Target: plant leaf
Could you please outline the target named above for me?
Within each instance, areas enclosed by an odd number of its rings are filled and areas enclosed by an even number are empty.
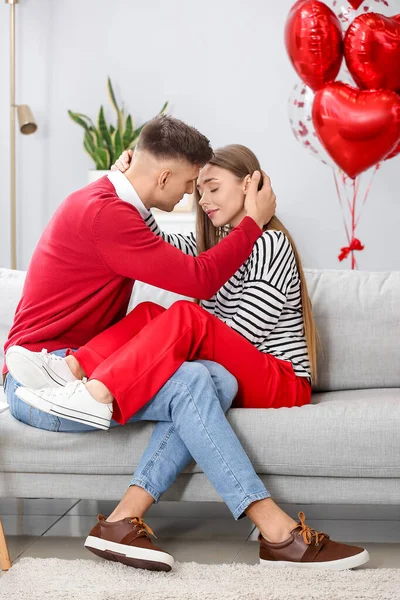
[[[120,110],[117,103],[113,88],[110,77],[108,77],[107,86],[108,93],[109,95],[110,101],[115,109],[118,114]]]
[[[87,120],[89,122],[90,126],[94,128],[94,124],[92,120],[87,116],[81,113],[73,113],[75,114],[79,117],[80,117]]]
[[[134,149],[136,147],[139,137],[139,135],[136,135],[136,133],[132,141],[129,145],[129,149]]]
[[[89,130],[90,126],[86,123],[82,117],[89,119],[83,115],[78,114],[80,113],[75,113],[69,110],[68,109],[68,113],[71,119],[76,123],[82,127],[87,131]]]
[[[124,118],[124,111],[122,110],[118,112],[118,128],[120,132],[121,138],[121,140],[123,136]]]
[[[104,141],[99,130],[97,128],[93,127],[90,131],[95,137],[97,146],[100,147],[104,147]]]
[[[129,145],[129,149],[130,148],[134,147],[132,145],[139,137],[142,130],[147,123],[146,121],[145,123],[135,130],[133,139]],[[136,145],[136,144],[137,143],[133,144]]]
[[[126,118],[125,131],[123,137],[123,143],[124,149],[127,148],[132,141],[134,137],[134,133],[133,124],[132,120],[131,115],[128,115],[127,120]]]
[[[96,143],[97,141],[95,136],[94,133],[89,130],[86,130],[84,138],[84,142],[85,148],[87,147],[94,155],[96,148]]]
[[[130,143],[128,148],[130,149],[134,149],[137,144],[139,137],[140,133],[138,136],[135,132],[135,135],[131,142]]]
[[[110,155],[109,151],[105,148],[96,148],[95,154],[95,158],[98,170],[107,170],[111,167],[110,160]]]
[[[87,153],[91,158],[94,162],[97,169],[99,169],[98,163],[96,158],[95,151],[92,151],[92,150],[88,142],[87,137],[84,141],[84,148]]]
[[[113,152],[112,142],[105,117],[104,112],[103,106],[101,106],[98,118],[98,128],[108,150],[111,156]]]
[[[166,101],[163,106],[159,113],[160,115],[165,113],[166,110],[168,106],[169,102],[167,101]]]
[[[124,149],[122,138],[119,129],[118,129],[114,132],[113,137],[113,143],[115,155],[115,160],[117,160],[122,153],[125,148]]]

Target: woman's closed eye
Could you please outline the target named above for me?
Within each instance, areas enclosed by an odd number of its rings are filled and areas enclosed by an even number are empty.
[[[211,193],[213,193],[217,191],[218,191],[219,188],[217,188],[213,190],[210,190]]]

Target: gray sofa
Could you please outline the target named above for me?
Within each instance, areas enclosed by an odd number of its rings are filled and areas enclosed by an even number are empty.
[[[313,504],[400,504],[400,272],[377,273],[306,269],[306,275],[321,340],[318,387],[314,390],[311,405],[288,409],[230,409],[228,418],[263,481],[277,502]],[[103,499],[118,500],[123,495],[154,427],[154,423],[136,423],[103,431],[75,434],[48,432],[25,425],[14,419],[4,403],[5,397],[1,388],[4,411],[0,415],[0,497],[29,497]],[[163,496],[163,500],[214,501],[222,500],[194,461]],[[3,345],[21,294],[25,272],[0,269],[0,358],[2,363]],[[139,302],[150,299],[167,307],[180,297],[142,284],[135,284],[128,312]]]

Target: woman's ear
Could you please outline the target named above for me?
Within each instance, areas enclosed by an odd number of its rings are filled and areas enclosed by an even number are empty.
[[[243,188],[244,194],[247,194],[249,185],[251,181],[251,175],[248,175],[244,178],[243,183]]]

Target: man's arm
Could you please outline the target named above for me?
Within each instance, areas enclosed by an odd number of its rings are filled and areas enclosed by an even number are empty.
[[[160,288],[190,297],[205,299],[211,298],[240,267],[250,255],[255,241],[262,235],[262,230],[251,217],[245,217],[238,226],[233,229],[230,234],[214,247],[196,257],[187,255],[152,233],[136,209],[124,202],[114,201],[105,204],[100,210],[93,224],[93,240],[98,256],[109,269],[118,275],[147,283]]]

